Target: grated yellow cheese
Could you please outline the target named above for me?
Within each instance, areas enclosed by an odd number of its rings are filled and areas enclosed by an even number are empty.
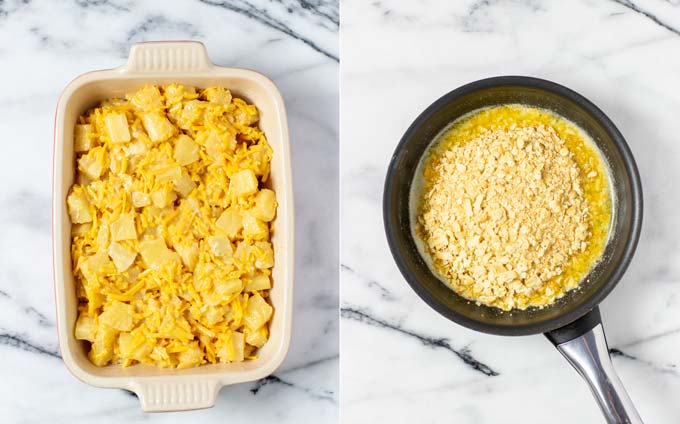
[[[66,201],[73,226],[71,251],[80,309],[74,330],[76,338],[90,343],[89,359],[96,365],[146,363],[162,367],[188,368],[208,363],[238,362],[256,358],[257,350],[267,341],[273,309],[268,300],[274,256],[270,238],[277,205],[275,193],[265,187],[273,152],[258,125],[259,110],[220,86],[201,90],[172,83],[164,87],[146,86],[122,99],[109,99],[81,116],[75,130],[74,144],[77,155],[77,175]]]

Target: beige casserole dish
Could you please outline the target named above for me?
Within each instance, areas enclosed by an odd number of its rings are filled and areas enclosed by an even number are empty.
[[[260,379],[272,373],[283,361],[290,343],[293,299],[293,202],[288,132],[284,106],[280,93],[269,79],[253,71],[215,66],[210,62],[204,46],[197,42],[150,42],[133,45],[127,63],[115,69],[87,73],[77,78],[66,87],[58,102],[55,119],[53,170],[53,208],[52,215],[54,280],[60,350],[66,367],[79,379],[94,386],[125,389],[136,393],[145,411],[167,411],[213,407],[217,393],[222,386]],[[270,182],[277,195],[278,207],[272,238],[275,255],[270,298],[275,311],[270,326],[270,338],[260,350],[257,359],[238,363],[206,365],[184,370],[164,369],[138,364],[125,368],[118,365],[97,367],[88,360],[86,343],[75,339],[74,328],[77,315],[77,298],[71,263],[71,225],[67,211],[66,198],[75,176],[75,161],[73,143],[74,127],[79,116],[102,99],[122,96],[147,84],[166,84],[172,82],[199,87],[222,86],[230,89],[235,95],[255,104],[260,112],[260,127],[265,133],[273,151]]]

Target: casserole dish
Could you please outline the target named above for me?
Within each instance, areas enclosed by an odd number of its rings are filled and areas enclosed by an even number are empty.
[[[290,341],[293,299],[293,203],[288,132],[284,105],[280,93],[270,80],[255,71],[214,66],[210,61],[205,48],[200,42],[178,42],[147,42],[133,45],[127,63],[115,69],[87,73],[73,80],[62,93],[56,109],[54,135],[52,224],[54,283],[60,352],[67,368],[79,379],[94,386],[125,389],[136,393],[144,411],[167,411],[213,407],[217,393],[222,386],[260,379],[272,373],[285,358]],[[275,264],[272,270],[272,287],[269,298],[274,308],[269,340],[259,351],[257,359],[238,363],[204,365],[182,370],[157,368],[143,363],[124,368],[118,365],[97,367],[87,358],[86,343],[75,339],[74,328],[77,315],[77,299],[71,259],[71,223],[67,212],[66,198],[75,176],[74,127],[79,115],[106,98],[121,97],[147,84],[167,84],[172,82],[199,87],[222,86],[257,106],[260,113],[259,125],[266,135],[273,152],[269,185],[277,193],[278,208],[271,240],[274,248]]]

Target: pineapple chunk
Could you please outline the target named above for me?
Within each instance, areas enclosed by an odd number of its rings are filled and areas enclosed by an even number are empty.
[[[88,124],[79,124],[75,126],[75,137],[74,148],[75,152],[82,152],[90,150],[94,145],[93,135],[94,131],[92,125]]]
[[[84,236],[86,234],[91,230],[92,226],[91,222],[86,222],[88,223],[76,224],[72,224],[71,235],[74,237],[80,236]]]
[[[178,137],[175,145],[174,154],[174,158],[180,166],[185,166],[195,162],[199,159],[199,146],[188,136],[183,134]]]
[[[133,141],[135,142],[122,145],[127,151],[134,152],[133,154],[137,154],[141,153],[140,150],[148,151],[151,141],[144,128],[143,124],[140,119],[135,119],[133,123],[130,125],[130,129]],[[142,145],[144,146],[142,150]]]
[[[137,254],[135,251],[121,244],[114,241],[110,244],[108,252],[116,267],[119,272],[122,272],[126,270],[133,264]]]
[[[235,239],[239,232],[243,227],[243,219],[240,213],[236,209],[232,208],[227,208],[221,215],[216,222],[217,227],[218,227],[225,231],[227,235],[231,239]]]
[[[78,161],[79,170],[92,180],[98,180],[102,174],[104,170],[108,167],[107,154],[106,150],[102,145],[91,149],[87,154],[82,155]]]
[[[248,237],[255,240],[262,240],[268,237],[269,233],[269,229],[266,223],[255,217],[249,213],[246,213],[243,217],[243,233],[244,237]]]
[[[179,255],[175,252],[168,249],[163,239],[159,238],[140,242],[139,247],[142,258],[147,266],[155,268],[161,267],[163,265],[168,262],[177,262],[181,261]]]
[[[75,224],[79,224],[91,222],[92,220],[91,206],[86,194],[82,188],[82,187],[76,185],[68,196],[67,201],[71,222]]]
[[[83,173],[79,172],[78,172],[76,177],[75,184],[79,185],[84,187],[85,186],[89,185],[92,181],[88,176]]]
[[[259,114],[257,108],[253,105],[249,105],[243,100],[238,98],[233,100],[233,103],[238,107],[231,118],[235,122],[245,126],[249,126],[253,124],[259,120]]]
[[[269,173],[271,157],[271,149],[268,145],[262,144],[256,144],[248,147],[248,153],[251,162],[250,167],[254,171],[257,176],[263,176]]]
[[[182,168],[177,165],[172,165],[166,167],[162,169],[158,172],[156,176],[157,180],[162,181],[175,181],[179,179],[182,175]]]
[[[166,104],[171,105],[180,103],[184,98],[185,86],[176,83],[172,83],[164,87],[164,95]]]
[[[100,249],[105,249],[108,247],[109,243],[110,234],[109,229],[106,225],[101,225],[98,230],[96,239],[97,247]]]
[[[198,260],[199,250],[199,246],[196,241],[190,240],[192,241],[177,244],[174,246],[176,251],[179,255],[181,259],[184,264],[189,270],[193,271],[195,267]]]
[[[114,329],[106,325],[100,324],[97,329],[94,342],[91,345],[91,350],[88,356],[91,361],[97,366],[104,366],[112,359],[114,352],[114,344],[116,333]]]
[[[225,153],[233,151],[236,145],[236,141],[235,138],[227,133],[225,133],[223,137],[215,131],[210,131],[204,142],[207,154],[215,160],[220,160]]]
[[[136,140],[123,146],[123,151],[129,156],[135,156],[140,155],[148,151],[148,147],[142,140]]]
[[[135,265],[122,272],[121,275],[126,282],[130,285],[135,283],[141,272],[140,267],[136,265]]]
[[[211,263],[206,263],[198,262],[195,268],[193,284],[195,289],[198,291],[204,291],[210,289],[212,285],[212,276],[215,270],[215,266]]]
[[[228,152],[232,152],[236,149],[237,145],[237,141],[236,134],[235,132],[228,131],[224,133],[223,132],[222,138],[226,144],[226,147]]]
[[[255,294],[248,299],[248,303],[243,316],[243,321],[248,328],[252,330],[258,329],[264,325],[272,317],[273,309],[259,294]]]
[[[256,256],[255,265],[258,269],[265,269],[273,267],[274,263],[274,254],[273,249],[271,243],[264,241],[259,241],[254,244],[256,252]]]
[[[174,181],[174,185],[175,189],[182,197],[186,197],[196,188],[196,184],[185,170],[182,169],[181,176]]]
[[[253,251],[253,247],[248,241],[244,240],[237,243],[237,247],[233,255],[234,258],[241,262],[246,262],[250,261],[250,256]]]
[[[235,331],[229,336],[221,338],[222,345],[218,350],[217,355],[220,361],[224,363],[231,362],[242,362],[244,359],[244,351],[245,345],[244,334],[240,332]]]
[[[149,240],[145,240],[140,242],[139,247],[142,258],[147,265],[160,265],[163,258],[167,255],[168,249],[164,241],[159,238]]]
[[[87,313],[91,315],[95,315],[100,314],[98,310],[102,305],[104,301],[104,297],[101,292],[99,286],[88,282],[84,282],[82,288],[82,290],[88,302],[87,305]]]
[[[177,197],[174,191],[168,187],[157,190],[151,193],[151,198],[153,203],[156,207],[161,209],[174,202],[177,198]]]
[[[124,332],[119,335],[119,348],[121,356],[125,359],[141,361],[145,359],[152,351],[152,346],[148,344],[146,338],[139,328],[138,328],[128,333]]]
[[[225,310],[229,306],[222,306],[218,305],[216,306],[208,306],[206,311],[204,315],[206,323],[212,326],[225,319],[226,312]]]
[[[178,369],[188,368],[196,366],[202,364],[204,361],[204,355],[203,351],[198,344],[198,342],[192,342],[189,346],[187,350],[178,354],[179,363],[177,366]]]
[[[201,300],[204,305],[216,307],[217,306],[221,306],[221,303],[224,299],[215,292],[212,288],[212,281],[209,281],[211,285],[206,288],[201,289],[197,288],[196,289],[201,294]],[[197,287],[195,280],[195,287]]]
[[[142,116],[142,121],[151,141],[155,143],[165,141],[175,134],[176,129],[165,116],[164,114],[156,112],[157,113],[147,113]]]
[[[230,279],[232,280],[220,281],[215,281],[215,291],[221,296],[225,299],[229,298],[232,295],[241,291],[243,287],[242,281],[239,279]]]
[[[99,251],[93,255],[83,260],[80,266],[80,269],[87,282],[94,287],[98,285],[99,276],[108,272],[111,262],[105,252]]]
[[[119,174],[121,178],[129,178],[129,175],[125,174],[127,170],[128,160],[125,153],[123,149],[120,145],[115,145],[110,147],[108,154],[109,158],[109,168],[111,172],[115,174]]]
[[[212,254],[225,258],[231,258],[233,254],[233,249],[231,244],[228,238],[220,236],[210,236],[207,241]]]
[[[81,312],[78,317],[75,327],[75,335],[76,339],[81,340],[87,340],[91,342],[95,342],[96,326],[94,317],[84,312]]]
[[[258,348],[262,347],[268,338],[268,330],[266,325],[263,326],[256,330],[252,330],[246,329],[245,334],[245,341],[250,345],[254,346]]]
[[[130,102],[137,108],[145,112],[149,112],[162,110],[163,104],[159,89],[155,86],[147,85],[140,89],[133,95],[129,97]]]
[[[136,234],[134,215],[133,213],[126,213],[120,215],[118,219],[110,224],[110,228],[111,238],[114,241],[128,240],[132,240],[137,239],[137,232]]]
[[[205,98],[210,102],[220,104],[225,106],[230,104],[232,100],[232,96],[230,91],[222,87],[212,87],[205,90],[204,91]]]
[[[104,307],[104,310],[99,317],[99,321],[100,325],[103,324],[120,331],[128,331],[132,329],[134,324],[134,318],[133,316],[134,310],[132,305],[118,301],[114,301],[109,305]]]
[[[231,341],[232,343],[232,351],[229,360],[232,362],[242,362],[244,359],[244,349],[245,345],[244,340],[244,334],[236,331],[232,333]]]
[[[182,112],[178,120],[178,124],[182,129],[189,130],[194,125],[202,123],[204,118],[205,106],[207,102],[196,100],[192,100],[185,102],[183,107]]]
[[[244,169],[232,175],[229,187],[230,192],[237,197],[245,197],[256,193],[258,189],[258,181],[253,171],[249,169]]]
[[[244,348],[244,357],[249,359],[253,359],[254,356],[256,358],[255,350],[256,352],[257,348],[251,345],[247,344],[246,344]]]
[[[133,191],[131,195],[133,206],[137,208],[148,206],[151,204],[150,196],[146,193],[137,191]]]
[[[124,332],[119,335],[119,347],[121,355],[125,358],[131,358],[134,350],[138,347],[138,343],[136,343],[135,338],[132,333]]]
[[[109,138],[112,143],[124,143],[130,141],[131,137],[128,125],[127,119],[124,113],[108,113],[104,119],[105,125]]]
[[[271,288],[271,284],[269,276],[264,274],[256,274],[246,285],[244,291],[247,292],[266,290]]]
[[[253,215],[259,219],[266,222],[272,221],[275,217],[277,205],[275,193],[269,189],[263,189],[255,196],[255,205],[252,211]]]

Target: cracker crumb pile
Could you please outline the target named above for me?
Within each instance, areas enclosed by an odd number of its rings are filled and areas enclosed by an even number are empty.
[[[418,230],[437,268],[459,294],[478,302],[507,310],[526,307],[529,296],[540,289],[549,299],[554,293],[544,283],[561,274],[572,256],[587,249],[591,233],[588,203],[584,196],[582,176],[573,154],[553,128],[542,124],[484,129],[466,142],[450,146],[434,159],[426,171],[428,183],[422,196],[418,217]],[[594,177],[591,172],[586,178]]]

